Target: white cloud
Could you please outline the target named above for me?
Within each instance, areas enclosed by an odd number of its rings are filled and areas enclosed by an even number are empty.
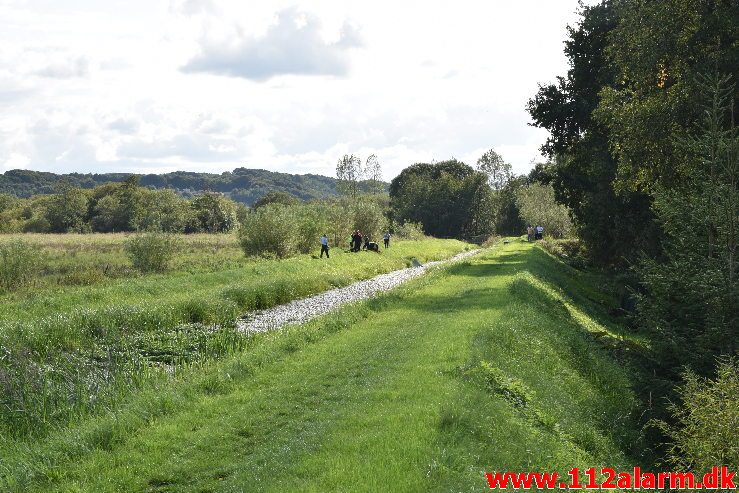
[[[294,9],[280,11],[276,16],[276,21],[263,36],[256,37],[245,34],[241,29],[235,29],[231,37],[224,40],[203,39],[200,52],[181,68],[184,72],[191,73],[200,72],[237,77],[261,81],[280,75],[327,75],[342,76],[347,74],[349,67],[348,49],[360,46],[361,42],[357,29],[346,23],[337,42],[327,42],[321,36],[322,25],[319,18],[309,14],[301,13]]]
[[[495,147],[518,173],[527,171],[546,133],[527,125],[526,100],[535,93],[538,82],[549,81],[565,70],[562,48],[566,24],[573,21],[577,0],[494,2],[463,0],[459,2],[394,2],[389,0],[330,2],[315,0],[256,2],[197,0],[134,0],[119,2],[25,0],[0,3],[0,166],[56,171],[156,171],[180,169],[219,172],[243,165],[289,172],[333,174],[336,161],[343,153],[378,154],[388,180],[412,163],[456,157],[472,164],[483,151]]]
[[[89,75],[89,69],[90,63],[88,59],[84,57],[77,57],[75,58],[51,63],[33,72],[34,75],[50,78],[64,79],[80,77],[85,77]]]

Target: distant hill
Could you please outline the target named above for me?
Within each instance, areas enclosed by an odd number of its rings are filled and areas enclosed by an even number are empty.
[[[190,196],[206,190],[221,192],[238,202],[251,205],[269,191],[284,191],[302,200],[307,200],[337,196],[336,179],[324,176],[312,174],[301,175],[275,172],[259,169],[238,168],[230,172],[224,172],[219,174],[178,171],[164,174],[148,174],[138,175],[142,186],[159,189],[166,188],[173,189],[183,196]],[[62,174],[25,170],[10,170],[0,176],[0,192],[26,198],[34,195],[55,193],[61,184],[66,183],[83,188],[91,188],[106,183],[123,181],[132,174],[125,173],[83,174],[78,173]]]

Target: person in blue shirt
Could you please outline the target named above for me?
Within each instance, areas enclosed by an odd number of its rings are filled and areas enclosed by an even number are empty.
[[[323,258],[324,251],[326,254],[326,258],[330,258],[329,254],[328,237],[324,233],[320,238],[321,247],[320,258]]]

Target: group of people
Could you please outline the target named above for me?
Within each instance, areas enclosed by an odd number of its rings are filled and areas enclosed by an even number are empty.
[[[544,227],[540,225],[533,226],[528,224],[527,229],[527,240],[530,242],[534,240],[541,240],[543,237]]]
[[[355,230],[350,237],[350,251],[354,252],[358,252],[362,249],[367,250],[379,251],[379,245],[376,243],[371,241],[369,235],[363,235],[359,230]],[[329,259],[329,241],[327,235],[323,234],[320,238],[321,249],[320,258],[323,258],[324,252]],[[383,236],[384,248],[389,248],[391,235],[387,230]]]

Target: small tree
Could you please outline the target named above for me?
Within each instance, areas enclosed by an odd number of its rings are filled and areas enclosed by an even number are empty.
[[[79,188],[67,184],[62,187],[60,193],[53,195],[49,201],[46,210],[45,217],[49,224],[52,232],[61,233],[72,231],[81,231],[88,211],[88,198],[84,191]]]
[[[364,169],[365,178],[369,181],[369,192],[377,194],[385,192],[385,186],[383,182],[382,168],[376,155],[372,154],[367,158]]]
[[[124,245],[124,250],[135,268],[140,271],[145,273],[152,272],[162,272],[166,271],[172,258],[178,249],[179,245],[177,238],[172,235],[161,233],[146,233],[135,235],[128,239]]]
[[[663,254],[661,259],[645,259],[638,269],[644,289],[638,299],[639,322],[655,335],[655,350],[659,350],[666,367],[686,365],[698,374],[704,376],[713,372],[713,362],[716,356],[735,354],[739,345],[737,309],[739,302],[736,253],[739,229],[739,133],[734,123],[733,98],[736,88],[729,78],[716,75],[699,80],[704,93],[703,120],[693,136],[676,142],[685,157],[682,170],[687,179],[682,183],[669,187],[658,187],[655,192],[654,210],[664,233],[662,238]]]
[[[212,233],[217,233],[226,232],[232,229],[236,224],[236,207],[234,203],[221,194],[210,192],[206,192],[199,195],[192,200],[192,207],[197,217],[201,231]]]
[[[512,178],[511,164],[505,162],[501,156],[493,149],[490,149],[481,156],[477,162],[477,170],[488,175],[488,183],[493,190],[502,190]]]
[[[369,201],[359,204],[355,204],[352,208],[353,229],[358,229],[363,235],[368,237],[375,241],[379,239],[380,234],[382,227],[385,223],[385,219],[383,215],[382,210],[377,204]]]
[[[345,155],[337,162],[336,173],[338,182],[337,187],[340,193],[351,196],[355,200],[359,189],[359,182],[363,180],[364,172],[360,158],[353,155]]]
[[[679,469],[702,473],[710,470],[712,466],[725,465],[731,470],[737,470],[739,466],[739,441],[737,441],[737,431],[739,427],[739,365],[736,359],[725,358],[718,363],[716,379],[703,379],[688,371],[684,376],[685,383],[678,390],[682,403],[678,405],[672,405],[671,410],[676,421],[676,425],[659,422],[659,426],[671,439],[668,455],[669,460]]]
[[[297,251],[298,239],[296,228],[297,222],[294,212],[291,207],[280,204],[272,204],[260,208],[247,214],[244,221],[239,230],[239,241],[246,256],[275,256],[279,258],[284,258],[292,255]]]
[[[522,218],[530,225],[540,225],[544,227],[545,233],[557,238],[561,238],[571,236],[573,229],[568,209],[555,201],[554,191],[551,185],[542,185],[537,182],[528,186],[519,188],[516,193],[516,201]]]

